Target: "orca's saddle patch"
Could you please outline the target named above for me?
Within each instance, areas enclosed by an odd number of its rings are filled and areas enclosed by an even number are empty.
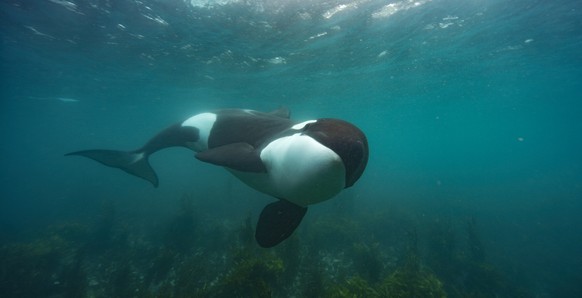
[[[258,243],[261,247],[268,248],[273,247],[289,237],[299,225],[307,210],[307,208],[296,205],[285,200],[279,200],[279,201],[269,204],[262,210],[257,224],[255,236]]]

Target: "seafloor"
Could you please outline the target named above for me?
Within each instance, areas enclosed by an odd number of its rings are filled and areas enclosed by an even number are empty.
[[[457,221],[436,218],[424,220],[402,211],[359,214],[339,208],[337,212],[312,218],[302,224],[303,228],[282,244],[272,249],[262,249],[255,242],[252,216],[236,221],[225,219],[209,219],[197,213],[196,202],[189,194],[180,199],[175,214],[154,224],[122,218],[111,201],[104,201],[100,215],[86,223],[68,222],[49,226],[41,231],[31,231],[27,239],[4,244],[0,250],[0,292],[3,297],[528,297],[532,295],[505,276],[489,262],[479,234],[479,223],[473,218]]]

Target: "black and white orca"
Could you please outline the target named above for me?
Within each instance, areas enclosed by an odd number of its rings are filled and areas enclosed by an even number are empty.
[[[133,151],[99,150],[85,150],[65,154],[85,156],[108,166],[118,168],[148,181],[157,187],[159,179],[147,160],[150,155],[164,148],[179,146],[188,148],[196,152],[196,158],[204,162],[224,167],[248,186],[279,199],[264,208],[258,220],[255,236],[259,245],[263,247],[275,246],[290,236],[297,227],[307,211],[307,206],[327,200],[333,197],[345,188],[351,187],[363,173],[368,161],[368,144],[365,134],[355,126],[343,120],[327,118],[297,122],[290,120],[288,109],[281,109],[268,113],[239,109],[226,109],[198,114],[165,129],[152,138],[142,147]]]

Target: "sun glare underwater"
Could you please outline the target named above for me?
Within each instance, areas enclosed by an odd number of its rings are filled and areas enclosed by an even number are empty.
[[[579,1],[501,0],[215,0],[5,0],[0,2],[1,152],[0,197],[0,297],[582,297],[582,33],[582,6]],[[270,175],[268,186],[256,175]]]

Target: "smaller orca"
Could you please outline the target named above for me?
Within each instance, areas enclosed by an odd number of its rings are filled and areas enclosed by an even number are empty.
[[[363,173],[368,161],[368,146],[367,139],[363,132],[355,126],[343,120],[327,118],[297,122],[289,119],[290,112],[284,108],[268,113],[239,109],[226,109],[198,114],[162,130],[139,149],[131,151],[101,150],[87,150],[68,153],[66,156],[77,155],[86,157],[144,179],[152,183],[156,188],[159,184],[157,175],[149,164],[148,157],[159,150],[170,147],[184,147],[196,152],[195,157],[204,162],[224,167],[240,180],[256,190],[274,197],[280,200],[266,206],[261,213],[256,227],[255,238],[261,247],[273,247],[289,237],[299,225],[307,210],[307,206],[327,200],[333,197],[345,188],[351,187]]]

